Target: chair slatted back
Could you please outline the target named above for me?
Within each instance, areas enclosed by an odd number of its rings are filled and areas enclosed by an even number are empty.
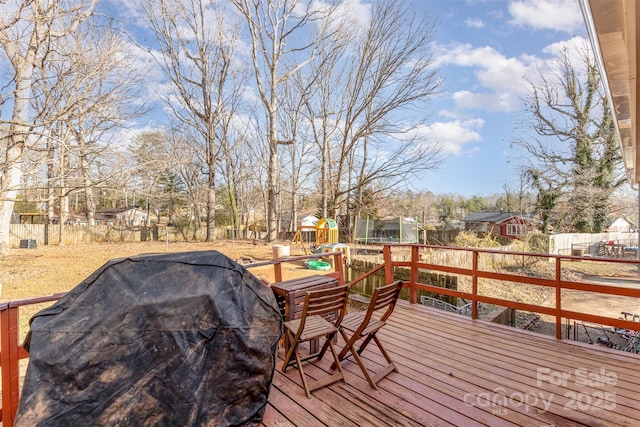
[[[331,316],[331,323],[337,326],[341,322],[346,310],[349,292],[349,284],[337,287],[312,291],[308,291],[305,297],[305,302],[303,310],[302,319],[306,319],[306,317],[318,315],[327,318]]]
[[[393,311],[402,288],[402,281],[396,281],[392,283],[378,288],[375,288],[365,317],[365,323],[368,323],[374,313],[386,309],[386,311],[381,315],[380,320],[385,321],[389,318]]]

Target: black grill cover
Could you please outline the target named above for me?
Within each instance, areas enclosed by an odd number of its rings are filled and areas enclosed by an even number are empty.
[[[31,353],[16,421],[19,426],[201,426],[256,425],[262,420],[275,367],[275,356],[282,328],[282,320],[272,291],[238,263],[215,251],[146,255],[109,261],[56,303],[33,317],[25,346]]]

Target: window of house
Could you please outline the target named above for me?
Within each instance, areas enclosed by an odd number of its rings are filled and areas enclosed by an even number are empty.
[[[527,229],[526,225],[522,224],[507,224],[507,230],[506,230],[508,235],[519,236],[523,236],[527,233]]]

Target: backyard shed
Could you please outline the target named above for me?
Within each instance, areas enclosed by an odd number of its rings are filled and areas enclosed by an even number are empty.
[[[109,261],[52,306],[35,314],[24,347],[31,353],[15,425],[32,426],[67,425],[133,426],[150,425],[258,425],[262,419],[275,367],[275,355],[283,323],[272,291],[240,264],[215,251],[140,256]]]
[[[318,218],[312,215],[308,215],[303,217],[298,221],[298,226],[309,227],[315,227],[319,220]]]
[[[627,218],[623,216],[619,216],[617,217],[613,217],[608,220],[606,224],[606,231],[611,232],[623,232],[627,233],[631,232],[634,227],[634,223]]]

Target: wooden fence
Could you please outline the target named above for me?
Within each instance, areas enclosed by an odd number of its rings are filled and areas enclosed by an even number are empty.
[[[638,247],[638,232],[607,232],[605,233],[573,233],[558,234],[549,236],[549,253],[561,255],[579,255],[573,251],[579,249],[582,254],[596,256],[598,255],[598,248],[602,241],[607,242],[611,241],[629,247]]]
[[[181,241],[196,240],[203,241],[206,236],[206,228],[198,229],[194,240],[193,230],[182,230],[175,227],[160,226],[146,227],[129,227],[105,225],[88,226],[70,225],[64,225],[61,230],[59,224],[10,224],[10,247],[18,248],[27,241],[35,242],[36,246],[45,245],[57,245],[61,242],[66,245],[100,242],[127,242],[152,241]],[[225,227],[216,228],[216,239],[230,238],[230,232]]]
[[[367,296],[371,296],[374,288],[384,285],[386,280],[384,271],[381,264],[365,260],[351,259],[346,268],[345,274],[347,282],[353,282],[366,273],[372,271],[376,272],[353,288],[352,291]],[[418,272],[418,279],[421,283],[425,283],[434,286],[452,290],[458,290],[458,281],[456,276],[443,274],[433,271],[427,271],[423,270]],[[448,303],[457,307],[458,302],[456,296],[446,295],[434,293],[427,291],[419,291],[419,296],[428,296]],[[410,268],[396,267],[394,273],[395,278],[406,282],[410,281]],[[404,299],[408,299],[408,290],[405,290],[402,296]]]

